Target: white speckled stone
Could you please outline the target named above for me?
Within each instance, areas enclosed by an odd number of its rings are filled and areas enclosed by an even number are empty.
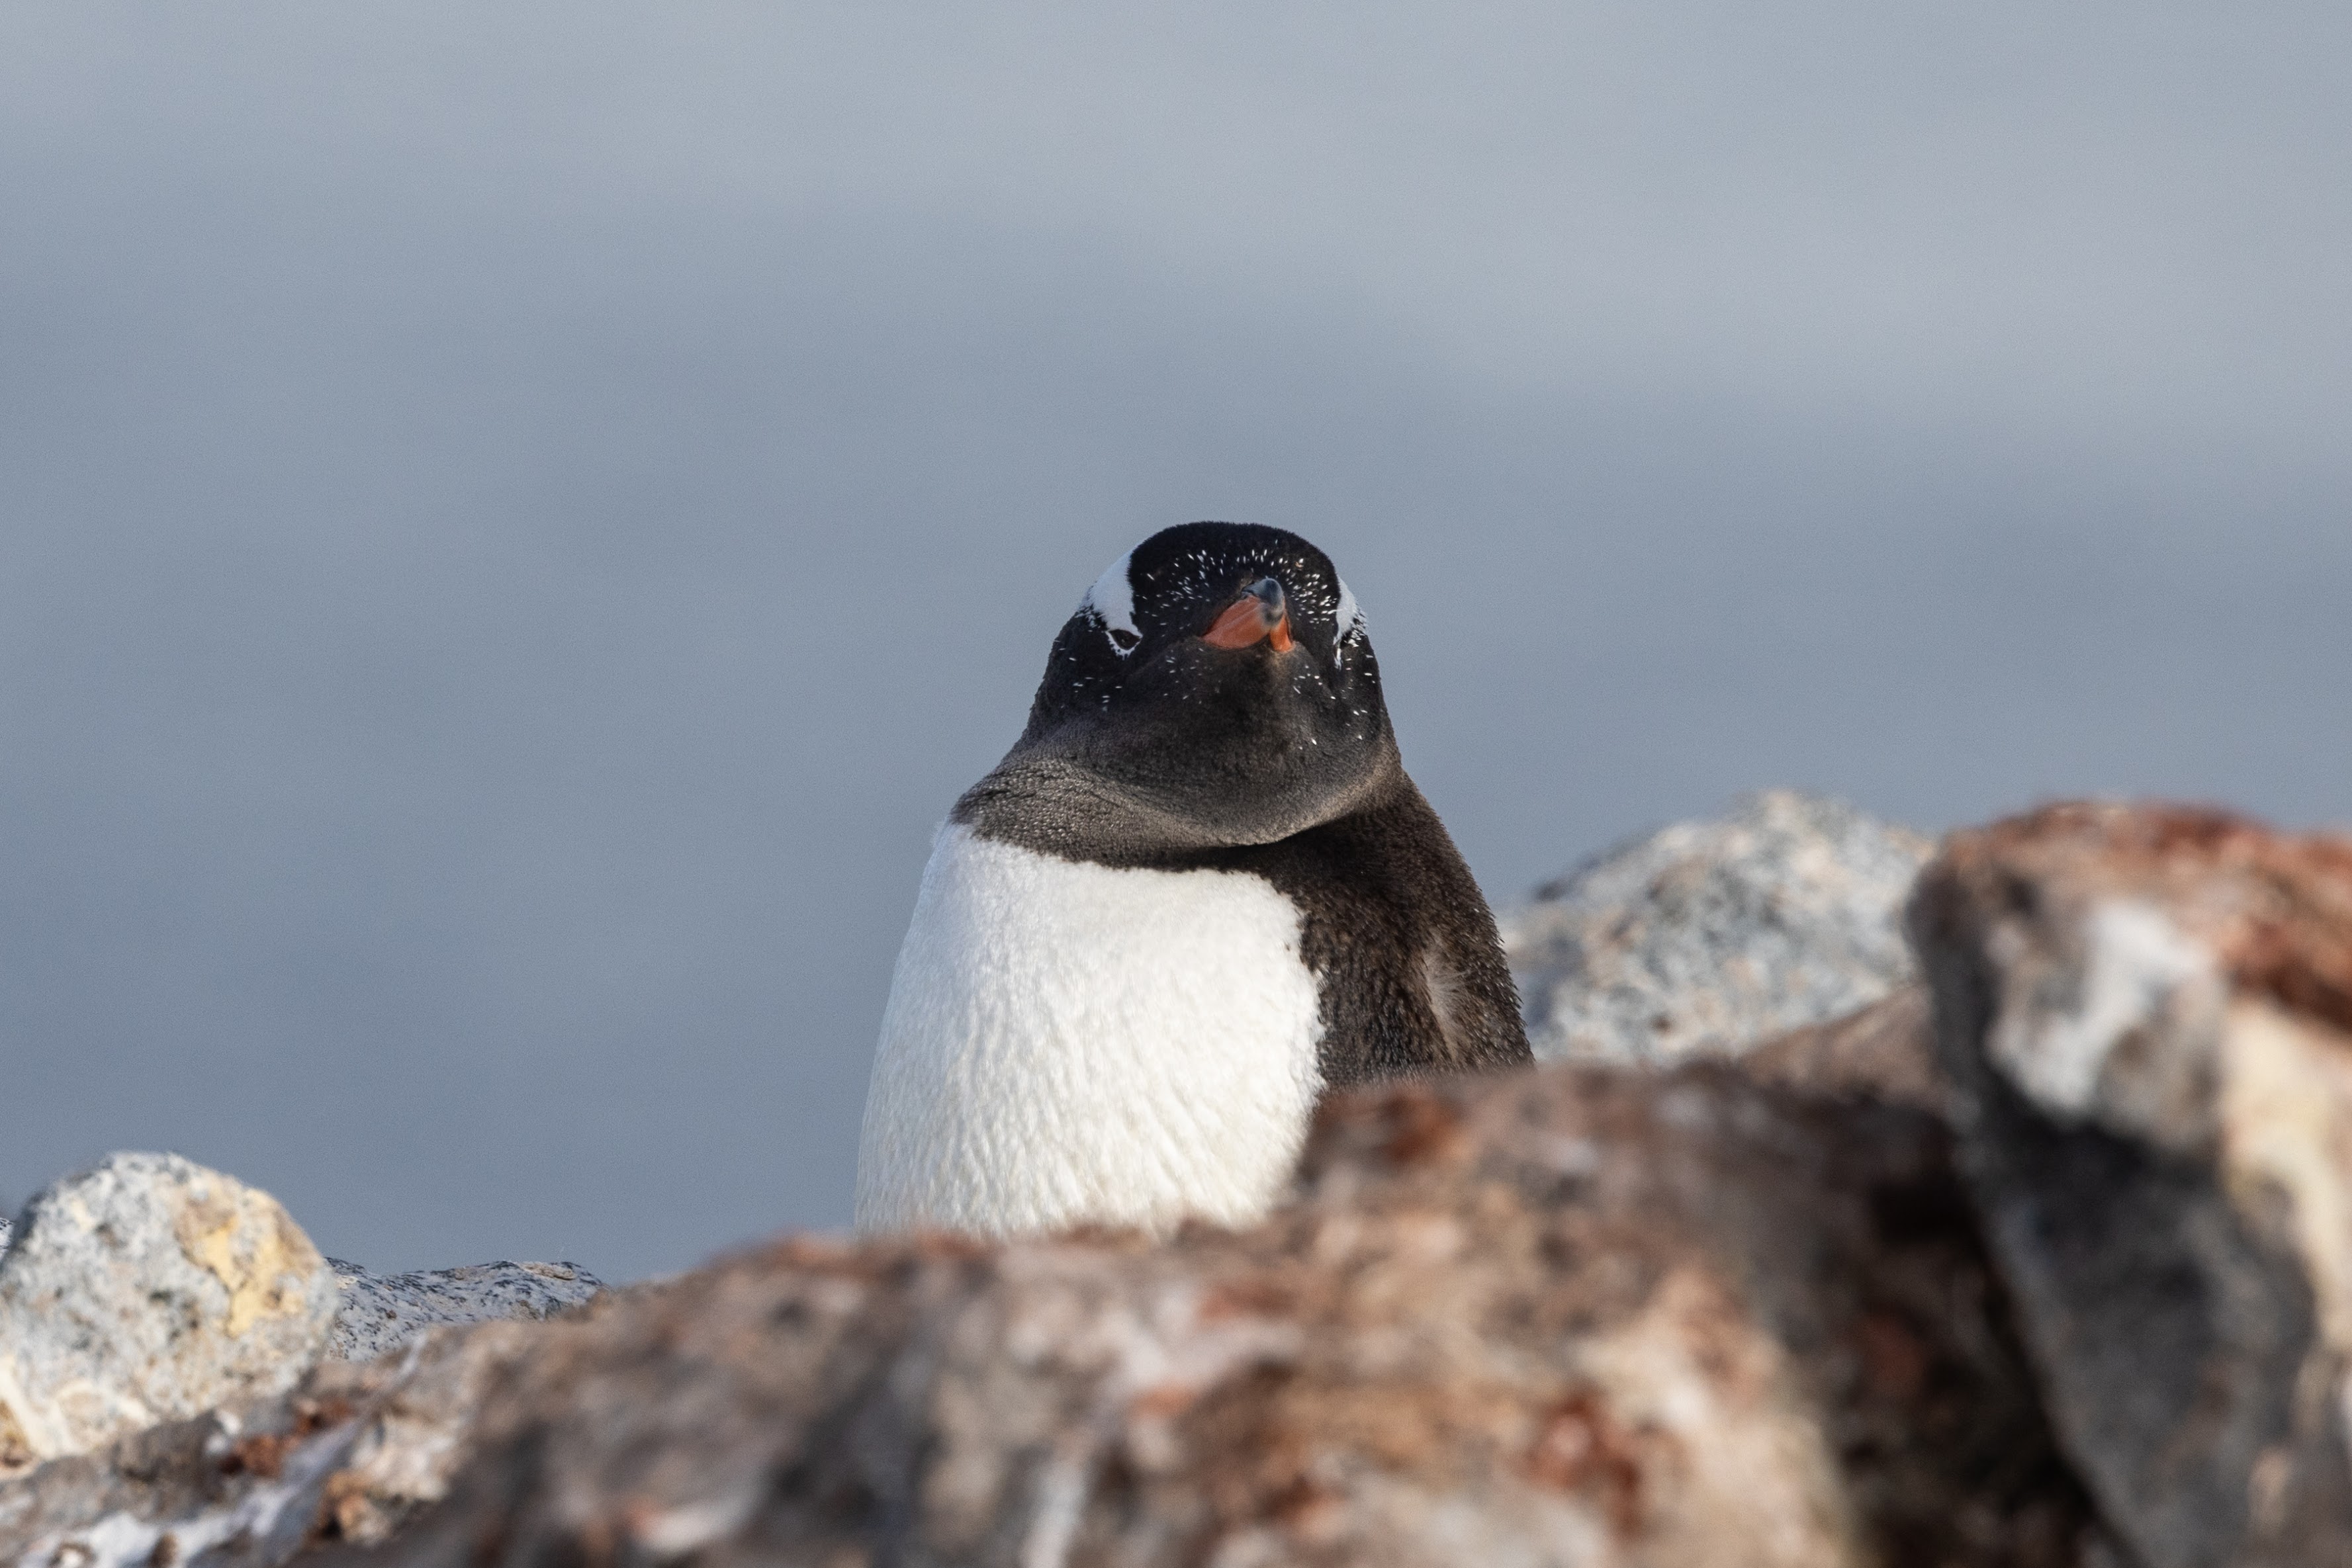
[[[331,1260],[342,1298],[327,1354],[334,1360],[366,1361],[402,1348],[431,1327],[499,1319],[538,1320],[585,1303],[603,1291],[603,1281],[576,1264],[509,1261],[384,1276],[341,1260]]]
[[[0,1470],[90,1448],[157,1422],[190,1417],[231,1399],[274,1395],[291,1385],[320,1357],[337,1301],[333,1273],[296,1223],[269,1195],[176,1155],[125,1152],[54,1185],[35,1197],[21,1215],[16,1243],[0,1264]]]
[[[1535,903],[1503,920],[1504,937],[1522,998],[1530,1044],[1540,1060],[1665,1062],[1700,1055],[1726,1055],[1790,1029],[1827,1021],[1877,1001],[1916,975],[1899,922],[1905,897],[1933,846],[1918,834],[1877,821],[1843,803],[1787,790],[1747,798],[1726,819],[1675,825],[1608,852],[1538,891]]]

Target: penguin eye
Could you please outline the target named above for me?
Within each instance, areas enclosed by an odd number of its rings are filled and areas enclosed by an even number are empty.
[[[1137,632],[1119,627],[1107,628],[1108,636],[1116,650],[1124,654],[1131,652],[1139,644],[1141,638]]]

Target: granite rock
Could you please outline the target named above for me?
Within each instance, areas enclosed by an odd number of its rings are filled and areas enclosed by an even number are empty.
[[[229,1400],[285,1391],[320,1357],[337,1301],[333,1272],[286,1211],[268,1194],[173,1155],[121,1153],[43,1191],[24,1209],[15,1243],[0,1264],[0,1472],[91,1448],[140,1427],[194,1416]]]
[[[385,1276],[338,1260],[331,1260],[341,1297],[327,1354],[339,1361],[369,1361],[402,1348],[432,1327],[505,1319],[539,1320],[584,1304],[605,1289],[602,1281],[577,1264],[509,1261]]]
[[[2108,1521],[2146,1568],[2340,1563],[2352,1535],[2352,1464],[2345,1426],[2352,1406],[2352,840],[2279,835],[2220,811],[2072,803],[1952,837],[1919,883],[1909,920],[1934,987],[1937,1041],[1956,1090],[1963,1166],[2041,1367],[2054,1423]]]
[[[1537,891],[1533,904],[1504,919],[1504,937],[1523,1001],[1530,1042],[1539,1059],[1655,1062],[1733,1053],[1756,1041],[1853,1012],[1883,998],[1916,976],[1900,926],[1904,898],[1931,848],[1926,840],[1835,801],[1785,790],[1752,796],[1722,820],[1678,824],[1612,850]]]

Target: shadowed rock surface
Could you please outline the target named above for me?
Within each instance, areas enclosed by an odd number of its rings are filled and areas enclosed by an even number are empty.
[[[15,1242],[0,1263],[0,1472],[90,1448],[158,1422],[193,1416],[227,1400],[283,1392],[317,1360],[326,1342],[337,1300],[333,1274],[299,1228],[270,1195],[173,1155],[125,1153],[51,1186],[26,1205]]]
[[[1916,976],[1901,931],[1901,911],[1913,878],[1931,850],[1926,840],[1832,800],[1783,790],[1752,796],[1723,820],[1675,825],[1611,851],[1537,891],[1534,903],[1503,920],[1504,937],[1524,1006],[1529,1040],[1539,1059],[1660,1062],[1729,1053],[1788,1030],[1825,1022],[1874,1004]]]
[[[502,1319],[541,1319],[586,1303],[604,1289],[603,1282],[576,1264],[509,1261],[386,1276],[373,1273],[354,1264],[331,1259],[341,1297],[327,1354],[337,1360],[371,1360],[404,1346],[431,1327]]]
[[[1823,1024],[1808,1025],[1753,1044],[1737,1061],[1741,1073],[1749,1078],[1811,1095],[1859,1096],[1947,1117],[1954,1105],[1950,1083],[1941,1066],[1934,1039],[1929,997],[1925,987],[1914,982],[1867,1007]]]
[[[1954,837],[1920,882],[1910,921],[1934,981],[1937,1038],[1958,1090],[1965,1165],[2042,1368],[2056,1425],[2112,1524],[2149,1567],[2344,1563],[2352,1542],[2352,1471],[2345,1444],[2352,1360],[2352,841],[2283,836],[2213,810],[2067,804]]]

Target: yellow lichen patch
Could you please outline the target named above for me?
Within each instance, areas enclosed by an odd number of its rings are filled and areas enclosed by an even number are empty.
[[[5,1399],[0,1399],[0,1477],[11,1476],[28,1469],[41,1457],[15,1415],[14,1407]]]
[[[313,1245],[272,1197],[238,1185],[226,1193],[205,1187],[194,1188],[173,1226],[184,1255],[220,1280],[230,1296],[226,1329],[232,1337],[242,1336],[261,1318],[294,1315],[305,1310],[304,1281],[321,1263]]]
[[[73,1413],[60,1407],[51,1390],[27,1391],[21,1377],[24,1369],[17,1356],[0,1351],[0,1476],[15,1475],[42,1460],[74,1450]]]

